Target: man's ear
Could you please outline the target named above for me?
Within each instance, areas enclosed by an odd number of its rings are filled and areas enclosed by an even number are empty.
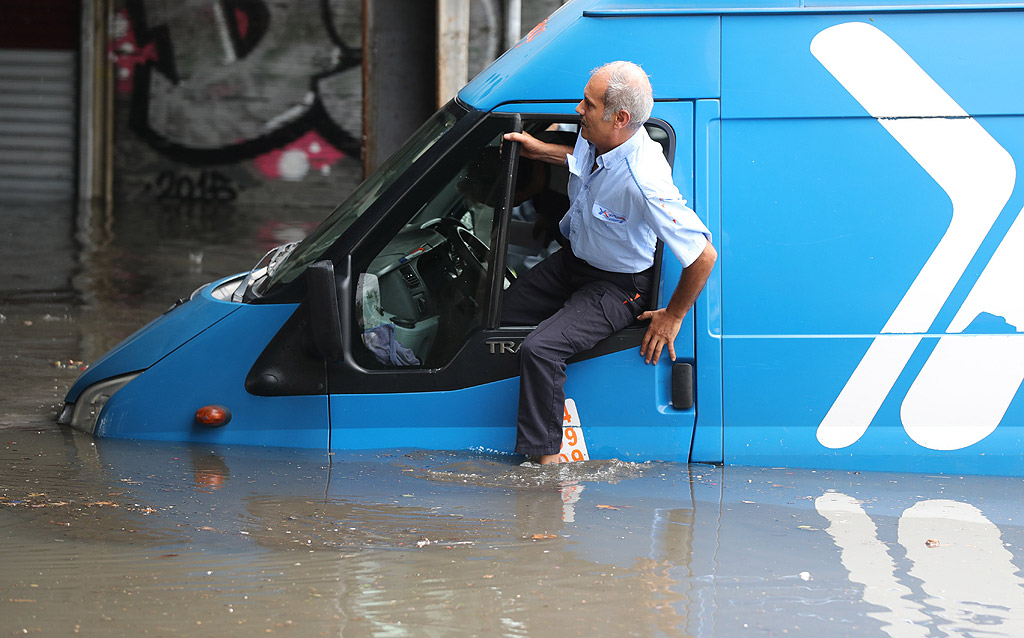
[[[616,114],[614,120],[614,128],[618,129],[626,127],[631,121],[631,117],[628,111],[621,109]]]

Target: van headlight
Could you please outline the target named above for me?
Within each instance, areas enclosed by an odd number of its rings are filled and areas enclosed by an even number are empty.
[[[73,404],[66,403],[58,420],[61,425],[69,425],[74,428],[90,434],[94,432],[100,413],[107,402],[115,393],[142,373],[133,373],[126,375],[106,379],[93,384],[82,391],[77,401]]]

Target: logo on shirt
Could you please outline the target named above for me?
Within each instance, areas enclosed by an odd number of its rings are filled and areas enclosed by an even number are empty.
[[[835,25],[817,34],[810,45],[811,53],[941,187],[952,201],[953,213],[948,228],[879,334],[873,341],[818,427],[816,437],[823,446],[837,450],[855,444],[870,425],[996,221],[1014,189],[1016,169],[1010,154],[945,92],[898,44],[872,25],[858,22]],[[1019,213],[899,404],[900,420],[908,436],[922,447],[935,450],[959,450],[981,441],[997,428],[1024,379],[1024,302],[1018,277],[1024,269],[1024,215]],[[970,324],[987,317],[999,317],[1011,331],[1005,334],[965,334]],[[934,144],[937,139],[950,141],[945,145]]]
[[[625,224],[627,220],[624,216],[618,215],[607,209],[603,208],[599,208],[598,215],[603,218],[610,222],[618,224]]]

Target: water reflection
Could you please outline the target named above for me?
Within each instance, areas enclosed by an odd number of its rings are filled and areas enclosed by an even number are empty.
[[[961,635],[972,628],[986,627],[997,628],[1005,635],[1023,635],[1024,590],[1010,551],[1004,545],[1000,530],[977,507],[965,502],[942,499],[922,500],[909,507],[899,516],[897,539],[911,565],[905,569],[906,577],[918,581],[925,596],[915,596],[913,590],[900,582],[896,565],[870,517],[855,499],[843,493],[828,493],[816,499],[816,509],[831,522],[827,531],[841,551],[841,561],[850,572],[851,581],[864,585],[864,600],[886,609],[869,615],[885,622],[883,630],[894,638],[928,636],[932,619],[943,635]]]
[[[391,452],[331,455],[310,451],[228,448],[97,440],[62,431],[5,430],[0,448],[0,602],[8,627],[49,632],[121,633],[127,630],[178,633],[189,631],[262,633],[292,628],[304,635],[455,635],[552,636],[601,634],[653,636],[820,635],[1019,635],[1024,604],[1018,568],[1024,506],[1014,496],[1021,479],[844,473],[593,461],[564,467],[521,467],[510,457],[465,453]],[[91,592],[82,603],[70,592]]]
[[[82,210],[76,237],[33,211],[0,215],[10,239],[0,287],[0,377],[6,386],[0,431],[0,617],[10,633],[110,635],[261,635],[285,632],[306,636],[601,635],[673,636],[1022,635],[1024,604],[1020,571],[1024,541],[1020,478],[950,477],[623,463],[611,460],[542,468],[518,466],[513,458],[469,453],[421,452],[340,453],[96,440],[53,426],[54,410],[67,388],[92,360],[203,282],[246,269],[271,244],[301,231],[320,212],[222,211],[215,214],[189,208],[113,218],[108,211]]]
[[[230,470],[222,456],[213,451],[193,449],[190,452],[190,459],[192,464],[195,488],[199,491],[210,491],[220,489],[226,485],[230,477]]]

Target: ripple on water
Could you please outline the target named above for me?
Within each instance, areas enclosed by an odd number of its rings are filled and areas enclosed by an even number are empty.
[[[532,462],[515,463],[521,457],[510,455],[492,455],[467,457],[466,453],[453,452],[449,453],[423,451],[405,455],[410,461],[411,473],[418,478],[439,483],[458,483],[483,487],[522,488],[560,487],[570,483],[591,482],[612,484],[625,480],[641,478],[664,464],[647,462],[627,462],[616,459],[596,460],[559,464],[542,465]],[[438,458],[447,455],[451,460]],[[439,460],[443,461],[436,465],[430,464]]]

